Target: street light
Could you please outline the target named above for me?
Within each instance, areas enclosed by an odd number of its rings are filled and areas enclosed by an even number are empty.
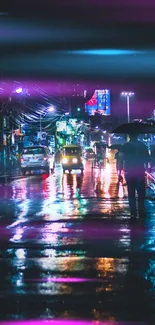
[[[127,118],[128,124],[130,121],[130,97],[131,97],[135,94],[132,92],[122,92],[121,95],[127,98]]]
[[[19,94],[23,92],[23,90],[20,86],[20,88],[18,88],[14,91],[18,94]]]
[[[50,106],[48,109],[48,112],[54,112],[55,109],[54,106]]]
[[[45,114],[45,116],[47,112],[54,112],[55,111],[55,107],[51,105],[51,106],[48,107],[46,112]],[[42,132],[42,111],[40,114],[40,135]]]

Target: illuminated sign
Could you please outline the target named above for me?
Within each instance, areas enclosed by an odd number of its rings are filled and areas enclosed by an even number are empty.
[[[69,122],[72,126],[74,129],[77,125],[77,119],[69,119]]]
[[[104,115],[109,115],[111,114],[110,105],[110,90],[105,89],[103,90],[95,90],[95,91],[92,97],[85,105],[85,110],[88,114],[89,115],[97,115],[95,114]]]
[[[59,121],[56,123],[57,131],[58,132],[66,132],[67,126],[67,125],[66,121]]]

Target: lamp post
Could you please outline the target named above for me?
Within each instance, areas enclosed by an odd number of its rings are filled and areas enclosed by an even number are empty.
[[[130,97],[131,97],[135,94],[132,92],[122,92],[121,95],[125,97],[126,97],[127,101],[127,120],[129,124],[130,122]]]
[[[40,135],[42,132],[42,114],[40,112]]]

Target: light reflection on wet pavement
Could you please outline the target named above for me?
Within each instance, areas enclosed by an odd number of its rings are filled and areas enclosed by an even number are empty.
[[[41,175],[20,178],[10,183],[0,186],[0,203],[1,207],[0,222],[1,247],[0,258],[0,303],[4,305],[0,318],[8,320],[36,319],[80,319],[79,325],[86,324],[83,319],[107,320],[109,325],[113,321],[125,321],[155,321],[155,216],[154,201],[148,196],[147,203],[147,220],[138,220],[136,224],[130,223],[126,186],[117,185],[115,165],[106,163],[104,170],[91,170],[91,163],[87,163],[84,175],[63,175],[60,168],[56,168],[55,174],[49,176]],[[60,324],[66,323],[62,320]]]

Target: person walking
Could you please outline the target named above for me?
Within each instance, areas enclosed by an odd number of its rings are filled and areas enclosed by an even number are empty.
[[[116,150],[118,151],[115,153],[116,164],[116,168],[118,177],[118,182],[122,182],[123,180],[122,171],[123,173],[123,167],[122,154],[120,150]]]
[[[129,135],[130,140],[122,146],[121,151],[121,152],[124,168],[125,177],[127,185],[128,193],[129,204],[130,208],[131,216],[135,217],[137,216],[136,199],[136,193],[137,191],[138,199],[138,208],[139,216],[141,217],[145,217],[145,170],[147,167],[149,160],[149,155],[148,150],[146,145],[140,141],[138,141],[137,136],[139,135],[134,134],[130,134],[132,135]]]

